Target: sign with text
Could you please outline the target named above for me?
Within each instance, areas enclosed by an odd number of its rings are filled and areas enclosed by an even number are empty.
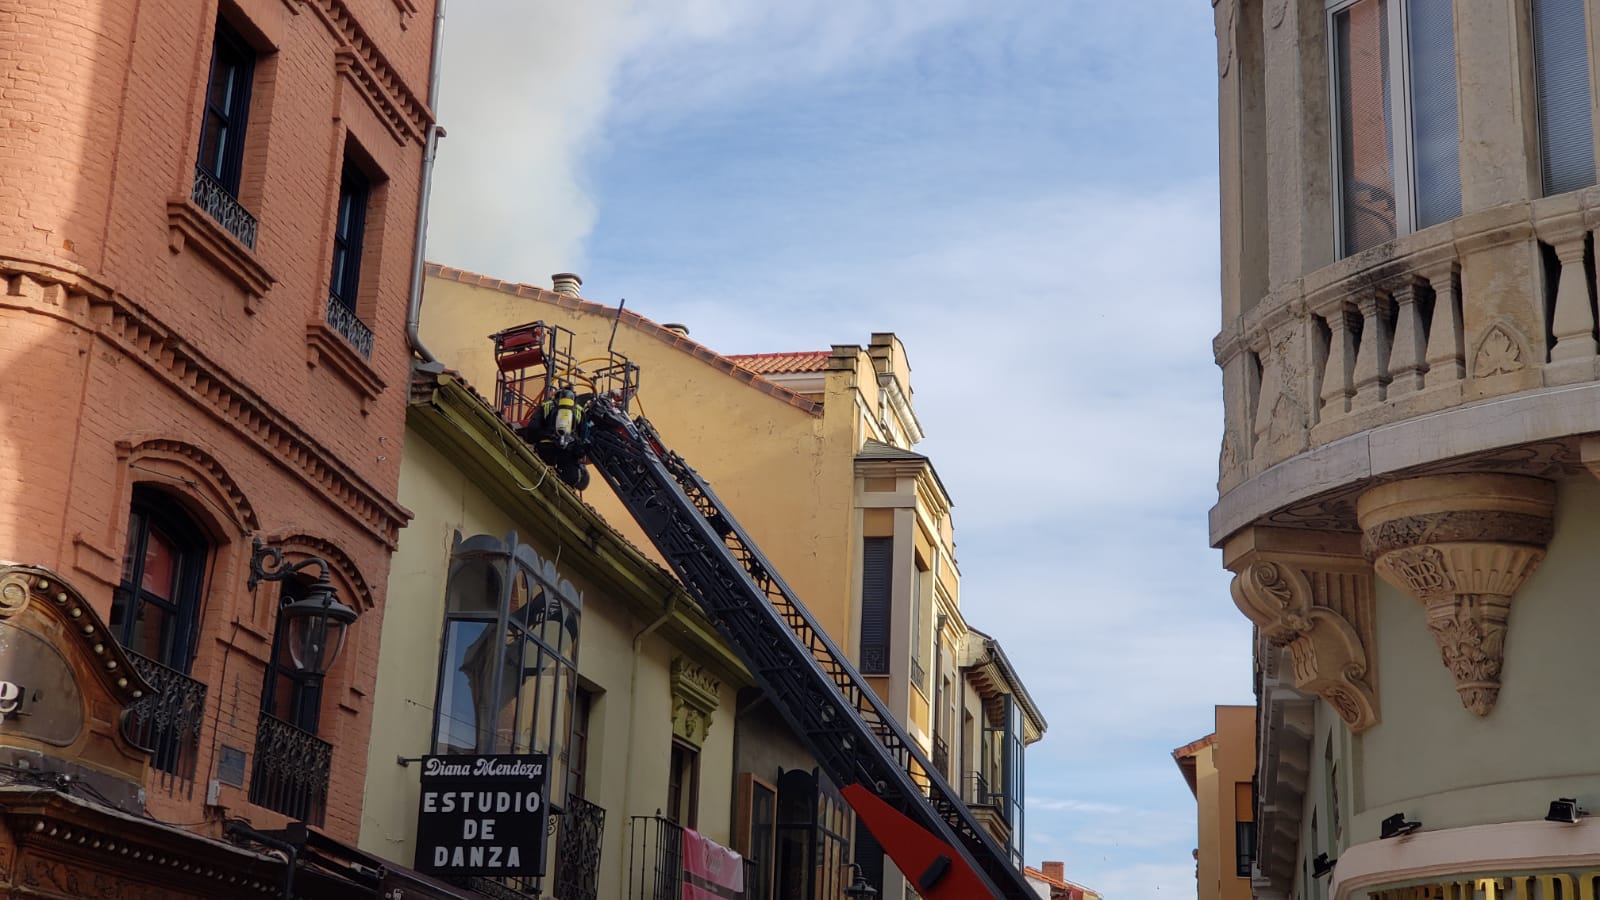
[[[427,756],[423,758],[415,863],[416,870],[433,875],[543,876],[548,818],[546,799],[548,755]]]

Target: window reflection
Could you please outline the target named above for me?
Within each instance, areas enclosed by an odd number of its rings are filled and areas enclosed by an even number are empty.
[[[434,751],[440,754],[546,753],[554,760],[563,758],[570,739],[576,675],[576,637],[582,602],[579,593],[530,547],[519,543],[514,533],[503,540],[485,535],[455,541],[447,584],[445,639],[437,701]],[[565,805],[567,766],[552,765],[548,795],[555,806]]]

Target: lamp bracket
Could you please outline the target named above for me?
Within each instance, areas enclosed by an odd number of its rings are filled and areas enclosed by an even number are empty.
[[[327,562],[319,557],[312,556],[295,563],[286,563],[282,549],[266,545],[257,535],[253,540],[253,553],[250,562],[250,575],[247,581],[247,589],[254,590],[261,581],[284,581],[304,570],[314,566],[319,569],[318,580],[325,583],[329,581],[330,571]]]

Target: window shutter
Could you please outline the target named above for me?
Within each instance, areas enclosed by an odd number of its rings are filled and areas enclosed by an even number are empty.
[[[860,670],[866,674],[888,674],[893,550],[893,539],[885,537],[863,539],[863,565],[860,652]]]
[[[1346,256],[1394,239],[1397,231],[1393,168],[1387,4],[1384,0],[1362,0],[1334,15],[1336,100],[1340,150],[1340,201],[1342,217],[1342,251]]]
[[[1417,228],[1423,228],[1460,216],[1461,200],[1459,160],[1459,136],[1452,0],[1410,0],[1407,6],[1407,31],[1412,117],[1412,149]]]
[[[1583,0],[1531,0],[1531,13],[1543,194],[1554,195],[1596,184],[1588,58]]]

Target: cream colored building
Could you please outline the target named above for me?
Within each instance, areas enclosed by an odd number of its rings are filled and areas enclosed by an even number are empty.
[[[400,535],[389,595],[395,614],[385,618],[359,847],[409,867],[417,851],[420,757],[433,754],[549,753],[548,801],[559,812],[549,845],[545,878],[504,882],[532,896],[611,898],[650,896],[659,867],[676,861],[675,829],[689,826],[722,845],[734,845],[736,696],[750,677],[679,584],[578,499],[458,376],[420,371],[413,379],[400,482],[401,501],[415,516]],[[483,651],[493,645],[497,620],[507,642],[526,648],[520,665],[508,654],[513,683],[492,692],[495,668]],[[782,757],[791,766],[806,764],[792,754]]]
[[[429,265],[422,328],[424,342],[476,384],[494,373],[490,333],[538,319],[573,330],[578,358],[602,356],[608,344],[638,364],[643,375],[635,409],[651,420],[667,444],[707,478],[777,569],[928,754],[943,777],[965,797],[1020,869],[1023,827],[1023,746],[1041,738],[1047,723],[996,641],[973,628],[964,618],[949,496],[930,459],[911,449],[924,435],[912,405],[911,368],[904,345],[891,333],[874,334],[866,345],[838,345],[812,352],[725,356],[691,340],[686,329],[580,299],[576,277],[561,277],[559,292]],[[584,499],[640,547],[649,544],[602,480],[595,478]],[[884,896],[901,896],[903,881],[886,863]]]
[[[1257,744],[1255,738],[1255,708],[1247,706],[1219,706],[1215,708],[1215,731],[1172,752],[1175,761],[1197,803],[1197,845],[1195,853],[1198,900],[1248,900],[1251,896],[1255,841],[1253,782]]]
[[[1222,325],[1213,345],[1223,376],[1226,417],[1211,538],[1235,576],[1233,599],[1255,625],[1259,723],[1256,896],[1278,898],[1591,896],[1600,860],[1600,826],[1544,821],[1554,800],[1600,804],[1600,711],[1591,698],[1600,663],[1589,642],[1600,627],[1593,587],[1600,582],[1600,370],[1595,321],[1595,67],[1600,5],[1589,0],[1216,0],[1222,216]]]

